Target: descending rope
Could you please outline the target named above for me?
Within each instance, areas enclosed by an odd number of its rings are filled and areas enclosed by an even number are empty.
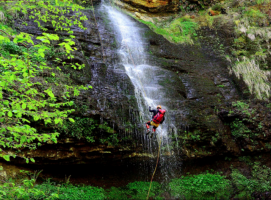
[[[92,10],[95,23],[98,33],[100,42],[101,42],[101,46],[103,58],[104,63],[106,63],[105,56],[104,52],[103,45],[100,34],[96,19],[94,8],[93,3],[93,1],[91,0]]]
[[[160,154],[160,150],[162,139],[162,138],[161,136],[158,150],[157,160],[155,169],[152,176],[149,189],[148,194],[146,200],[150,199],[149,198],[149,194],[151,189],[153,178],[155,174],[158,164]]]

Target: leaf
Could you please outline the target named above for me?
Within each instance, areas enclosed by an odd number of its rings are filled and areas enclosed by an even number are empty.
[[[69,117],[69,121],[73,123],[75,122],[74,119],[70,118]]]
[[[11,111],[8,112],[8,117],[12,117],[13,115]]]
[[[27,157],[26,159],[26,163],[28,164],[29,163],[29,159]]]
[[[57,118],[54,120],[55,124],[57,124],[61,121],[59,120],[61,119]]]
[[[34,163],[35,163],[35,160],[32,158],[30,158],[30,161]]]
[[[10,161],[10,155],[4,155],[3,157],[6,161]]]
[[[26,104],[24,102],[22,105],[22,109],[26,109]]]

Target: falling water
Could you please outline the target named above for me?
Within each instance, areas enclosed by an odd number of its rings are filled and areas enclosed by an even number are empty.
[[[161,151],[160,163],[159,163],[164,180],[174,177],[175,168],[179,168],[175,158],[171,143],[173,142],[177,142],[177,132],[176,128],[172,122],[170,122],[170,111],[168,103],[168,97],[166,93],[167,88],[165,88],[159,84],[159,81],[167,79],[170,72],[156,66],[152,66],[148,65],[146,48],[147,48],[146,42],[141,36],[142,29],[139,23],[130,17],[124,14],[112,6],[103,4],[101,8],[103,11],[107,13],[112,25],[118,43],[120,47],[118,52],[121,63],[117,66],[123,66],[127,74],[130,78],[135,88],[135,94],[138,104],[142,126],[148,121],[151,120],[151,114],[148,109],[149,105],[154,109],[159,104],[167,111],[165,123],[159,126],[156,132],[157,136],[151,139],[143,133],[138,133],[143,140],[144,147],[152,154],[156,155],[158,150],[158,145],[161,140]],[[171,130],[169,135],[169,130]],[[155,163],[153,163],[154,167]]]

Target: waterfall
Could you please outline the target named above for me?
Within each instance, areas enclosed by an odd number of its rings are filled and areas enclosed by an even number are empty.
[[[133,84],[135,89],[135,96],[137,100],[142,125],[144,126],[147,121],[151,120],[151,114],[148,108],[150,106],[154,109],[157,105],[161,105],[163,109],[167,111],[165,115],[166,119],[163,124],[158,127],[156,131],[156,136],[151,139],[143,133],[139,133],[143,139],[143,145],[149,153],[156,155],[158,150],[158,142],[162,140],[160,153],[161,153],[159,165],[164,181],[174,177],[174,171],[179,170],[180,172],[180,165],[176,160],[172,146],[172,143],[177,141],[177,130],[173,122],[171,122],[169,97],[166,92],[168,90],[160,84],[160,81],[170,79],[170,72],[157,66],[152,66],[148,64],[148,59],[147,44],[145,39],[141,37],[143,29],[137,21],[111,6],[104,3],[101,5],[102,12],[106,13],[111,23],[119,48],[118,53],[120,60],[118,66],[122,65]]]

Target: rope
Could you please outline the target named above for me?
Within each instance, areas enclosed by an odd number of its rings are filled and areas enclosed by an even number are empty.
[[[105,56],[104,52],[103,45],[100,34],[96,19],[94,10],[93,1],[91,0],[91,4],[93,9],[92,10],[95,23],[95,24],[97,28],[98,33],[101,44],[102,53],[103,55],[103,59],[104,63],[106,63]]]
[[[146,200],[150,199],[149,198],[149,194],[151,189],[153,178],[155,174],[158,164],[160,154],[160,150],[162,139],[162,138],[161,136],[158,150],[158,153],[156,165],[155,169],[152,176],[149,189],[148,194]]]

